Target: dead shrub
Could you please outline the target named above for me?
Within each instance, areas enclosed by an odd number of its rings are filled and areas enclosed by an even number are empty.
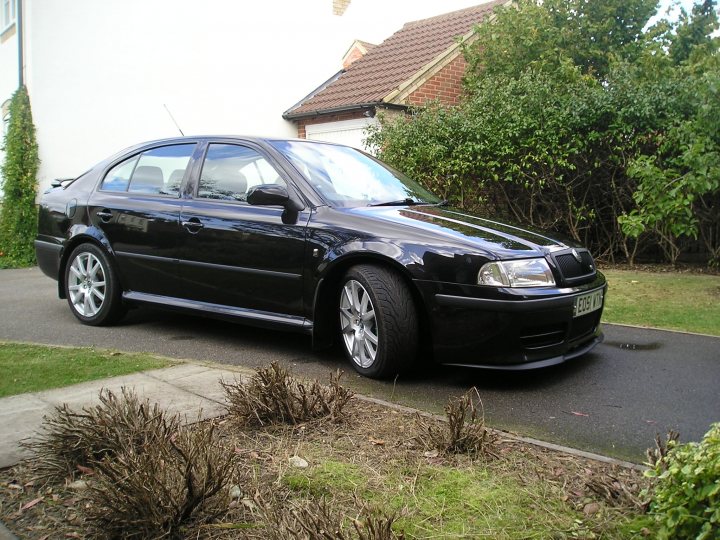
[[[119,397],[107,388],[101,391],[99,396],[100,404],[84,408],[79,412],[74,411],[65,404],[57,406],[53,414],[45,418],[39,433],[35,439],[24,444],[36,455],[39,478],[57,481],[91,470],[97,462],[114,456],[130,447],[141,451],[161,445],[179,430],[180,421],[178,417],[166,415],[156,404],[151,406],[148,400],[141,401],[133,391],[123,388]]]
[[[648,502],[642,493],[643,487],[632,475],[627,474],[623,475],[621,471],[616,474],[606,473],[593,475],[586,481],[585,485],[588,490],[603,500],[610,506],[617,508],[626,508],[644,511],[647,507]]]
[[[221,381],[228,403],[228,410],[231,417],[240,424],[260,427],[272,424],[296,424],[319,418],[328,418],[335,423],[343,418],[343,408],[353,396],[353,392],[339,384],[342,373],[338,371],[331,375],[329,385],[323,385],[315,381],[307,385],[292,377],[290,372],[273,362],[269,367],[259,368],[247,383],[238,382],[228,383]]]
[[[269,507],[264,508],[264,525],[261,538],[268,540],[404,540],[404,535],[395,534],[391,529],[396,517],[387,517],[376,511],[374,512],[364,508],[360,511],[360,517],[351,521],[352,525],[344,524],[341,515],[332,511],[325,500],[313,500],[291,507],[281,506],[276,503]]]
[[[182,538],[181,527],[194,518],[201,521],[228,509],[228,491],[235,463],[235,454],[218,443],[213,422],[180,428],[171,436],[155,446],[138,446],[129,441],[113,455],[107,455],[95,465],[97,474],[89,486],[87,497],[89,504],[86,510],[88,520],[97,536],[104,538]],[[174,416],[171,423],[179,420]]]
[[[430,420],[417,415],[418,428],[422,433],[415,439],[426,448],[432,448],[444,454],[465,454],[475,457],[497,457],[493,451],[493,447],[497,438],[493,433],[485,427],[484,416],[482,412],[482,403],[477,389],[474,387],[458,398],[449,400],[445,407],[447,423],[441,423]]]
[[[664,441],[661,439],[659,434],[656,434],[655,439],[655,448],[650,448],[646,450],[647,464],[651,467],[657,467],[659,464],[663,471],[667,470],[667,459],[666,459],[669,449],[677,445],[679,441],[679,433],[673,430],[669,430]]]

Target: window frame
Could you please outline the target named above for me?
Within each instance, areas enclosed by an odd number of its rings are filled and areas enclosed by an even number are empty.
[[[291,182],[287,179],[283,169],[278,166],[267,152],[262,148],[248,141],[209,140],[206,144],[201,156],[198,168],[197,178],[192,193],[193,200],[197,201],[247,206],[252,206],[246,200],[228,199],[218,199],[207,197],[203,197],[199,196],[201,177],[211,145],[218,145],[233,146],[247,149],[256,153],[272,168],[283,183],[286,189],[290,190]],[[248,189],[255,186],[249,186]]]
[[[17,22],[17,0],[0,0],[0,35],[11,29]],[[8,16],[6,21],[6,8],[8,12]]]
[[[104,170],[96,187],[96,191],[105,194],[138,197],[150,197],[170,199],[177,199],[182,198],[183,192],[182,187],[187,183],[189,170],[190,172],[194,166],[198,149],[198,140],[188,142],[172,142],[156,146],[144,147],[129,155],[124,155],[110,163]],[[193,148],[188,158],[188,162],[177,194],[144,192],[129,190],[136,169],[143,155],[147,152],[173,146],[192,146]],[[123,191],[103,189],[103,186],[109,173],[118,166],[134,159],[136,161],[126,187]]]

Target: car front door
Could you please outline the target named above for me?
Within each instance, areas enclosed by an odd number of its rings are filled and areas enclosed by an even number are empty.
[[[251,206],[246,201],[248,189],[259,184],[278,184],[289,188],[289,181],[263,150],[253,144],[209,143],[200,169],[194,197],[184,201],[181,213],[182,235],[179,270],[183,281],[184,297],[208,304],[205,309],[222,311],[229,307],[232,313],[262,320],[280,320],[301,325],[303,321],[303,294],[302,281],[306,228],[310,212],[302,210],[293,220],[283,219],[285,208],[278,206]]]
[[[180,190],[197,143],[190,143],[166,145],[147,149],[113,164],[104,176],[98,188],[90,197],[88,205],[90,223],[102,231],[114,254],[124,291],[166,296],[178,296],[177,253],[181,230],[179,219],[182,204]]]

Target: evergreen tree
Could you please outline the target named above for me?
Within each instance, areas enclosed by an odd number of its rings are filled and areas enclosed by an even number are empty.
[[[38,150],[27,89],[23,86],[16,91],[10,103],[10,121],[4,141],[5,161],[1,169],[3,194],[3,200],[0,212],[0,267],[34,265],[35,256],[33,243],[37,232],[37,213],[36,200],[37,181],[36,177],[39,165]]]

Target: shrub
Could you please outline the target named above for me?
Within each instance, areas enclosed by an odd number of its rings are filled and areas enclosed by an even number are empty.
[[[35,263],[34,241],[37,229],[36,188],[36,177],[39,164],[38,151],[28,93],[25,87],[20,87],[13,96],[10,105],[10,120],[4,141],[5,161],[1,169],[3,196],[2,208],[0,208],[0,267],[13,266],[28,266]]]
[[[89,487],[88,497],[90,504],[85,511],[99,538],[182,538],[181,527],[205,509],[210,516],[227,508],[228,491],[235,463],[235,453],[217,444],[213,422],[182,428],[162,444],[150,447],[138,447],[128,440],[126,446],[114,456],[107,456],[100,462],[95,464],[97,475]]]
[[[338,384],[342,373],[338,371],[330,377],[330,385],[323,385],[315,381],[307,385],[293,378],[289,372],[275,362],[268,367],[258,369],[255,375],[245,383],[236,381],[232,383],[221,382],[229,402],[228,409],[232,418],[242,425],[257,426],[264,426],[277,423],[296,424],[313,419],[326,417],[333,421],[339,421],[343,414],[343,409],[353,395],[352,391]]]
[[[482,403],[476,388],[473,388],[460,397],[449,401],[445,408],[447,424],[439,424],[435,422],[428,422],[418,415],[418,425],[422,434],[415,439],[426,447],[433,448],[445,454],[468,454],[475,457],[480,456],[486,457],[495,455],[492,449],[496,439],[495,435],[485,427],[484,417],[479,414],[482,410]]]
[[[676,538],[706,540],[720,537],[720,423],[715,423],[699,443],[678,444],[675,440],[669,440],[667,454],[654,465],[646,474],[656,479],[650,510],[659,525],[658,538],[665,539]]]
[[[141,401],[133,391],[123,388],[120,397],[106,389],[101,391],[99,397],[100,403],[91,407],[85,407],[78,413],[65,404],[56,407],[54,414],[45,418],[38,437],[26,446],[36,454],[40,477],[60,481],[68,477],[72,478],[105,458],[111,458],[130,448],[140,451],[162,445],[178,431],[180,424],[179,417],[169,415],[160,409],[157,404],[151,405],[148,400]]]
[[[265,525],[262,534],[263,540],[284,540],[288,539],[301,540],[402,540],[405,536],[395,534],[392,529],[395,518],[386,516],[378,512],[374,512],[364,508],[360,511],[357,519],[352,520],[352,526],[346,526],[341,516],[334,512],[325,500],[319,501],[310,501],[290,507],[276,503],[263,509]]]

